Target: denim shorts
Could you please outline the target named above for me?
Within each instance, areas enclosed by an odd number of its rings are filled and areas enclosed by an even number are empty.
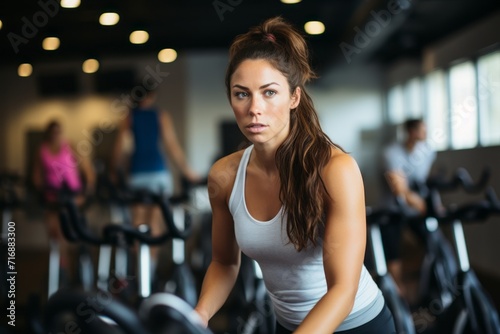
[[[172,196],[174,189],[174,185],[172,176],[169,171],[159,171],[157,172],[146,172],[134,173],[130,175],[129,180],[129,185],[132,190],[136,190],[145,189],[158,194],[162,194],[166,196]]]

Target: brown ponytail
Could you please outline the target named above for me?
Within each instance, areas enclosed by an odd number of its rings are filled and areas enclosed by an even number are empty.
[[[299,86],[301,90],[301,100],[296,109],[291,110],[289,135],[277,150],[275,157],[280,179],[280,199],[287,214],[286,230],[290,241],[298,251],[308,247],[309,243],[316,245],[324,220],[325,201],[328,195],[321,176],[322,170],[331,158],[331,147],[340,147],[332,142],[328,136],[323,132],[312,100],[305,89],[305,85],[316,76],[309,63],[309,55],[305,39],[298,31],[280,17],[276,17],[268,20],[258,26],[251,28],[247,33],[236,37],[229,51],[230,60],[226,73],[225,81],[228,97],[230,93],[230,82],[232,74],[243,61],[249,59],[266,59],[288,79],[291,95]]]

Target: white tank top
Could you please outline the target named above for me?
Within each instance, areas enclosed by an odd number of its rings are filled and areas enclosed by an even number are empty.
[[[236,240],[243,253],[257,262],[261,268],[266,288],[271,299],[277,320],[281,325],[291,331],[295,330],[309,312],[327,291],[327,284],[324,272],[321,241],[316,247],[310,247],[298,253],[288,239],[285,225],[281,223],[286,216],[282,208],[274,218],[268,221],[260,221],[253,218],[248,211],[244,198],[245,190],[246,169],[253,146],[245,150],[241,159],[229,201],[229,208],[234,220]],[[383,297],[378,287],[363,264],[363,266],[353,308],[351,312],[337,329],[339,331],[355,328],[373,319],[382,310],[384,303]]]

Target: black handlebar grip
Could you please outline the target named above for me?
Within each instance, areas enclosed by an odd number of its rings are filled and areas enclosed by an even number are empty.
[[[158,236],[152,236],[148,233],[145,233],[134,227],[121,225],[112,224],[105,226],[104,231],[104,237],[107,243],[116,244],[118,241],[118,235],[120,234],[124,235],[128,243],[131,243],[135,240],[150,245],[158,245],[163,243],[167,241],[171,236],[166,232]]]
[[[500,213],[500,200],[499,200],[495,191],[493,187],[489,186],[486,192],[486,196],[487,200],[490,204],[493,213]]]
[[[491,172],[489,168],[484,168],[478,180],[474,182],[468,171],[464,167],[458,168],[455,177],[457,181],[462,187],[466,192],[472,193],[476,193],[482,191],[487,185],[489,181]]]
[[[92,244],[99,245],[103,243],[103,240],[91,234],[86,227],[86,218],[80,214],[76,204],[74,200],[68,200],[63,204],[68,214],[70,224],[80,239],[81,239]]]
[[[185,225],[183,230],[180,230],[176,225],[173,216],[173,212],[171,209],[168,199],[161,196],[155,196],[154,198],[156,202],[160,207],[165,224],[166,223],[169,234],[174,238],[187,239],[191,233],[191,225],[189,220],[186,220]]]
[[[491,210],[489,203],[485,201],[480,202],[462,205],[453,210],[447,215],[446,220],[451,222],[457,219],[464,222],[473,221],[483,221],[489,217]]]
[[[430,189],[435,189],[441,191],[450,191],[458,189],[459,187],[463,188],[466,192],[471,193],[476,193],[482,191],[487,185],[490,179],[491,173],[488,167],[484,167],[478,180],[474,181],[467,169],[460,167],[459,169],[458,167],[450,180],[445,179],[442,173],[440,175],[429,178],[427,184]]]

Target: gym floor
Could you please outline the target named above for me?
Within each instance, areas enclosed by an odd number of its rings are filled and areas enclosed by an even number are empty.
[[[19,241],[24,240],[18,243],[16,258],[17,273],[16,292],[16,333],[28,333],[26,316],[28,300],[31,294],[39,295],[41,306],[46,303],[48,256],[48,244],[41,238],[34,239],[33,236],[40,236],[46,233],[41,222],[29,222],[17,225]],[[422,257],[422,250],[419,244],[413,240],[411,236],[405,235],[405,244],[403,256],[406,275],[405,280],[410,292],[410,302],[415,298],[418,285],[419,268]],[[235,328],[242,323],[243,314],[235,313],[238,307],[234,304],[236,299],[232,299],[212,320],[209,327],[217,334],[229,333],[228,328]],[[497,308],[500,309],[500,280],[474,268],[479,279],[491,296]],[[416,309],[413,313],[414,317],[423,317],[422,310]],[[31,236],[31,238],[23,238],[23,236]],[[95,250],[92,255],[97,255]],[[427,315],[428,319],[433,319]]]

